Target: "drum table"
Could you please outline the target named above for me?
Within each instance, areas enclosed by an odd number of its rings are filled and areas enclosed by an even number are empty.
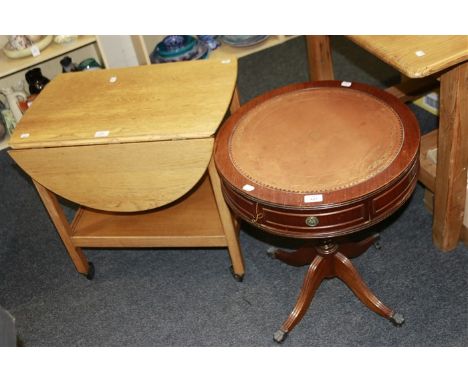
[[[337,276],[346,283],[361,301],[372,310],[397,324],[403,324],[403,317],[382,303],[365,284],[349,259],[360,255],[379,237],[376,233],[357,240],[353,234],[372,226],[381,221],[397,210],[411,195],[417,180],[420,133],[418,123],[410,110],[393,96],[383,91],[363,84],[335,81],[322,81],[287,86],[259,96],[243,106],[224,123],[216,139],[215,150],[215,163],[221,179],[223,194],[229,206],[241,218],[259,228],[276,235],[306,239],[304,246],[293,253],[277,249],[269,252],[272,256],[288,264],[296,266],[310,265],[294,309],[273,338],[280,343],[302,318],[308,308],[316,290],[323,279]]]

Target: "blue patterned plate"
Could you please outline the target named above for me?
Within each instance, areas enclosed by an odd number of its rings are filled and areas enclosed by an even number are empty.
[[[161,42],[156,45],[156,51],[158,56],[165,57],[174,57],[181,56],[191,51],[196,51],[196,46],[197,42],[195,38],[189,35],[169,35],[164,38]]]
[[[157,49],[156,49],[151,53],[150,58],[151,63],[155,64],[157,63],[161,63],[176,62],[201,59],[205,59],[209,51],[208,45],[200,41],[195,40],[196,44],[193,49],[183,54],[175,56],[169,57],[163,57],[159,55]]]
[[[226,44],[235,47],[244,47],[259,44],[265,40],[270,36],[266,35],[221,35],[221,41]]]

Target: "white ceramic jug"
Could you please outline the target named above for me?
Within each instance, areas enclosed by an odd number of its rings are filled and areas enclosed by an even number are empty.
[[[27,96],[25,92],[18,90],[14,90],[10,87],[5,87],[7,88],[3,88],[0,92],[1,93],[5,96],[9,105],[10,110],[11,110],[16,121],[17,122],[21,119],[22,115],[22,113],[19,107],[18,103],[18,99],[21,98],[26,101],[27,97]]]

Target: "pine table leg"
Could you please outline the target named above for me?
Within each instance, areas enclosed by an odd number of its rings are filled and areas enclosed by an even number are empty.
[[[438,134],[438,156],[436,174],[433,228],[433,239],[436,246],[444,251],[451,251],[457,246],[459,239],[463,222],[467,181],[468,153],[468,110],[466,106],[468,102],[468,62],[466,62],[441,75],[439,136]]]
[[[328,36],[308,35],[306,39],[309,67],[309,77],[310,81],[329,80],[334,80],[333,64],[330,44],[330,40]]]

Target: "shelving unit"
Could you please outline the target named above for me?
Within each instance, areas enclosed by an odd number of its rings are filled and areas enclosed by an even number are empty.
[[[57,44],[53,42],[41,52],[39,56],[35,57],[31,56],[22,58],[14,59],[8,58],[2,51],[0,54],[0,79],[20,71],[40,64],[44,62],[63,55],[75,50],[89,45],[98,43],[96,36],[80,36],[76,41],[64,44]]]
[[[299,36],[273,35],[264,41],[256,45],[245,47],[233,47],[226,44],[223,44],[215,50],[209,53],[208,59],[221,59],[234,56],[239,59],[240,58],[283,43]],[[165,36],[160,35],[150,36],[132,36],[132,40],[138,60],[140,65],[151,64],[149,57],[154,48]]]
[[[207,59],[210,60],[220,60],[234,58],[238,59],[281,44],[299,36],[293,35],[270,35],[267,39],[260,43],[251,46],[243,47],[235,47],[222,43],[218,48],[213,51],[209,52]],[[131,37],[138,63],[141,65],[149,65],[151,64],[149,56],[159,42],[162,41],[165,36],[161,35],[147,36],[149,35],[136,35]],[[237,85],[229,108],[231,113],[237,110],[240,106],[240,99]]]
[[[40,55],[36,57],[31,56],[22,58],[14,59],[7,57],[0,49],[0,89],[9,86],[16,85],[20,80],[24,80],[26,71],[32,68],[40,65],[42,72],[47,78],[51,79],[59,73],[61,67],[59,62],[62,57],[69,54],[76,63],[88,57],[96,57],[103,66],[107,67],[107,60],[100,46],[99,39],[95,36],[78,36],[77,40],[64,44],[57,44],[54,42],[41,51]],[[7,135],[0,143],[0,150],[7,148],[8,146],[9,137]],[[7,40],[6,36],[0,36],[0,46],[3,47]]]

